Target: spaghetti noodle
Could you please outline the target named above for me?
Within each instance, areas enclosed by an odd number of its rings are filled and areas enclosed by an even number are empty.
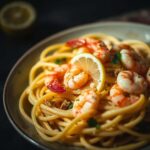
[[[150,106],[150,96],[149,92],[150,80],[149,68],[150,64],[150,48],[143,42],[135,40],[127,40],[121,41],[112,36],[103,34],[89,34],[78,38],[67,41],[66,43],[51,45],[42,51],[39,61],[31,68],[29,75],[29,84],[22,94],[19,101],[19,108],[22,115],[27,121],[34,125],[41,138],[47,141],[52,142],[56,141],[95,150],[129,150],[136,149],[145,145],[150,141],[150,136],[147,128],[146,133],[142,131],[141,124],[145,124],[149,127],[150,121],[148,118]],[[29,113],[26,112],[25,106],[28,101],[32,106]]]

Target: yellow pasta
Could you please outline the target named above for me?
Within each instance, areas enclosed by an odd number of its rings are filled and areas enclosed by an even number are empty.
[[[133,150],[143,146],[150,142],[150,136],[148,132],[144,133],[140,128],[140,124],[144,123],[149,126],[150,122],[146,121],[149,113],[148,109],[150,109],[149,102],[150,95],[148,87],[150,86],[149,67],[150,69],[150,47],[143,42],[135,40],[129,40],[121,41],[112,36],[100,33],[86,34],[78,38],[69,40],[64,43],[52,45],[45,48],[40,55],[39,60],[31,69],[29,75],[29,84],[20,96],[19,105],[20,112],[25,119],[34,126],[41,138],[47,141],[52,142],[56,141],[58,142],[70,144],[92,150]],[[27,105],[31,105],[31,108],[27,108]]]

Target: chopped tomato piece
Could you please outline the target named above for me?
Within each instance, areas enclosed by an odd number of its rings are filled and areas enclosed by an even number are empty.
[[[54,80],[50,82],[47,86],[51,91],[58,93],[62,93],[66,92],[65,88],[59,83],[58,79],[54,79]]]

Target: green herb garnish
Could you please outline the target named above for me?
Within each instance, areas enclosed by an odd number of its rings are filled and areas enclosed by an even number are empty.
[[[65,62],[66,60],[65,56],[64,58],[56,59],[54,63],[57,64],[61,64]]]
[[[68,109],[72,109],[73,107],[73,103],[70,103],[68,107]]]
[[[119,63],[121,60],[121,54],[122,53],[119,52],[115,53],[113,59],[112,58],[112,63],[115,64]]]
[[[97,124],[96,127],[96,129],[100,129],[100,124]]]
[[[100,128],[100,124],[98,124],[98,123],[94,118],[90,118],[87,122],[89,127],[96,127],[98,130]]]

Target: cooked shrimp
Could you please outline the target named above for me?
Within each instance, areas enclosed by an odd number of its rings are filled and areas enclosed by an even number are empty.
[[[87,38],[84,39],[82,38],[78,39],[74,39],[67,42],[67,45],[73,48],[79,48],[79,51],[77,52],[81,53],[83,52],[90,53],[91,53],[103,62],[106,62],[110,60],[110,51],[106,45],[103,41],[97,39]]]
[[[75,54],[88,53],[89,53],[89,52],[88,48],[84,47],[79,48],[76,52],[75,50]]]
[[[93,91],[92,90],[88,90],[84,92],[75,100],[73,107],[73,114],[75,117],[79,115],[84,113],[88,113],[88,116],[86,117],[91,117],[91,115],[93,115],[95,113],[98,106],[99,99],[97,94]]]
[[[121,107],[129,105],[133,103],[138,100],[139,97],[137,96],[132,96],[134,95],[127,96],[127,92],[126,94],[116,83],[115,86],[114,84],[110,91],[110,95],[109,98],[114,105],[117,106]]]
[[[128,93],[133,94],[140,94],[145,91],[147,87],[147,83],[145,79],[140,75],[135,72],[127,71],[122,71],[118,74],[117,79],[117,83],[122,90]]]
[[[69,68],[69,65],[64,64],[64,65],[59,66],[55,68],[54,69],[52,72],[45,77],[45,84],[50,90],[54,92],[61,93],[65,92],[65,89],[62,84],[63,77],[66,72]]]
[[[60,66],[59,66],[55,68],[54,67],[54,72],[59,74],[63,76],[67,71],[70,67],[70,65],[68,64],[64,64]]]
[[[79,68],[75,66],[72,66],[72,68],[66,72],[65,76],[64,77],[64,83],[65,87],[70,89],[75,90],[82,87],[88,82],[89,78],[89,77],[88,73],[87,73],[83,71]]]
[[[139,55],[137,55],[134,51],[130,49],[131,50],[127,49],[123,49],[120,51],[121,55],[121,61],[126,68],[132,71],[136,72],[140,74],[144,74],[146,72],[147,68],[144,62],[144,60],[143,62]]]
[[[87,43],[87,48],[89,48],[89,52],[91,53],[103,62],[103,63],[109,61],[110,57],[110,52],[108,48],[104,42],[100,40],[88,38],[86,39],[88,44]]]
[[[149,68],[146,75],[147,80],[150,86],[150,66]]]

